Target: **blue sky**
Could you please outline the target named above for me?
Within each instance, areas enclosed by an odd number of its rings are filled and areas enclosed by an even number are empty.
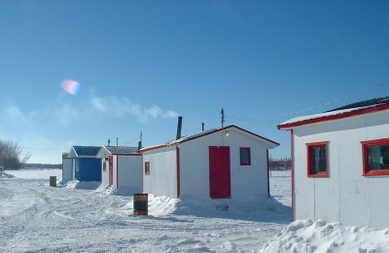
[[[153,145],[175,137],[177,115],[183,115],[183,134],[199,132],[203,121],[207,129],[220,126],[220,108],[225,108],[226,123],[237,125],[279,142],[281,146],[270,153],[274,157],[289,157],[289,133],[277,130],[276,125],[292,117],[316,113],[364,99],[389,95],[389,1],[383,1],[187,1],[109,1],[87,0],[29,1],[3,0],[0,4],[0,118],[0,138],[15,141],[32,155],[30,162],[60,163],[62,152],[68,151],[72,145],[105,145],[109,137],[113,144],[118,136],[120,145],[137,145],[139,132],[143,131],[144,145]],[[67,94],[60,85],[66,79],[75,80],[81,85],[76,95]]]

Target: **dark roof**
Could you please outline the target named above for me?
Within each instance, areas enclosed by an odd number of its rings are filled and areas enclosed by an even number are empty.
[[[389,110],[389,96],[384,96],[386,97],[375,98],[354,103],[333,109],[329,111],[317,114],[297,117],[293,118],[278,125],[278,129],[283,129],[285,130],[304,125],[322,122],[341,119],[347,118],[385,110]]]
[[[126,155],[135,154],[139,154],[139,152],[138,147],[120,146],[105,146],[106,149],[111,153],[115,155]]]
[[[331,112],[341,110],[350,109],[354,108],[371,106],[376,105],[385,104],[389,104],[389,96],[384,96],[386,97],[375,98],[349,104],[344,106],[327,111],[327,112]]]
[[[73,146],[73,148],[79,157],[80,156],[96,156],[98,152],[100,149],[100,147],[90,146]]]

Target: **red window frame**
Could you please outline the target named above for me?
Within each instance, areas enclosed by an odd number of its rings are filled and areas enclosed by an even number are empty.
[[[240,165],[243,166],[250,166],[251,164],[251,148],[249,147],[240,147]],[[248,160],[247,162],[243,161],[242,160],[242,151],[248,151]]]
[[[149,161],[145,161],[144,165],[145,163],[145,172],[144,170],[145,175],[150,175],[150,162]]]
[[[310,178],[328,178],[329,176],[329,162],[328,141],[322,141],[324,142],[306,143],[307,151],[307,176]],[[315,173],[314,171],[313,164],[314,159],[312,149],[318,147],[324,147],[326,152],[326,170],[324,171]]]
[[[381,138],[383,139],[378,139],[365,141],[361,141],[362,147],[362,152],[363,172],[363,176],[385,176],[389,175],[389,168],[380,169],[376,170],[369,170],[369,155],[368,148],[374,146],[378,146],[389,145],[389,138]]]

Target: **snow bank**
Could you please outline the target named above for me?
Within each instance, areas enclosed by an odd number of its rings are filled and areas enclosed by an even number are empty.
[[[13,178],[16,177],[12,175],[4,172],[2,171],[0,171],[0,178]]]
[[[192,196],[183,196],[176,202],[176,210],[173,212],[176,214],[193,214],[199,216],[208,216],[211,214],[218,216],[222,215],[235,216],[245,216],[258,213],[265,212],[271,212],[285,208],[280,203],[271,198],[264,196],[260,197],[256,196],[247,196],[243,198],[231,200],[231,199],[214,200],[207,198],[199,198]]]
[[[89,181],[85,182],[85,181],[71,180],[73,181],[68,181],[64,186],[65,188],[72,189],[85,189],[94,190],[100,187],[101,182],[95,181]]]
[[[333,253],[342,252],[375,253],[384,252],[389,252],[389,229],[381,230],[375,230],[370,228],[362,227],[343,226],[338,223],[328,223],[321,221],[312,222],[311,220],[298,220],[291,223],[276,236],[262,251],[268,253],[306,252],[325,253],[329,252]]]
[[[240,218],[258,217],[261,213],[268,212],[278,212],[282,210],[284,211],[288,208],[271,198],[264,197],[262,198],[248,198],[239,201],[223,200],[217,201],[205,198],[198,198],[191,196],[183,196],[180,198],[173,198],[165,196],[157,196],[152,194],[148,194],[148,211],[150,216],[160,217],[170,215],[189,215],[203,217],[221,217]],[[133,209],[133,197],[131,196],[128,203],[125,208]]]

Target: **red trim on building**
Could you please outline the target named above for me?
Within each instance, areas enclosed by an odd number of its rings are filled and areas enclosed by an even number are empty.
[[[389,169],[387,169],[369,170],[369,164],[368,166],[369,161],[368,159],[369,154],[368,153],[368,148],[372,146],[374,146],[389,145],[389,138],[384,138],[380,139],[376,139],[367,141],[361,141],[362,147],[362,152],[363,176],[388,176],[389,174]]]
[[[324,142],[306,143],[307,149],[306,147],[307,161],[307,176],[310,178],[325,178],[329,177],[329,159],[328,145],[328,141],[322,141]],[[313,158],[312,152],[310,152],[313,147],[325,147],[326,153],[326,171],[314,173],[312,166]]]
[[[108,183],[111,187],[113,184],[113,168],[114,170],[113,165],[113,157],[111,154],[109,157],[109,164],[108,168],[109,166],[108,175]]]
[[[269,151],[267,148],[266,152],[267,160],[267,194],[269,198],[270,196],[270,182],[269,175],[270,177],[269,173],[270,174],[269,172],[270,168],[269,163],[270,165],[269,160]]]
[[[181,197],[180,196],[180,151],[178,146],[176,146],[176,171],[177,175],[176,173],[177,179],[177,198]]]
[[[142,154],[114,154],[117,156],[142,156]]]
[[[139,151],[142,153],[146,151],[154,150],[166,147],[173,147],[185,142],[200,138],[214,133],[230,129],[231,128],[235,128],[242,131],[261,139],[272,143],[276,145],[280,145],[280,144],[271,140],[254,133],[234,125],[230,125],[223,128],[213,130],[213,131],[206,132],[203,134],[199,134],[192,136],[194,137],[189,137],[180,141],[173,142],[152,147],[142,149],[142,150]]]
[[[162,144],[160,145],[147,148],[142,149],[140,152],[143,154],[143,152],[154,150],[161,149],[161,148],[174,147],[179,145],[179,142],[175,142],[175,143],[166,144]]]
[[[240,154],[240,165],[243,166],[251,166],[251,148],[249,147],[240,147],[239,151],[240,150],[239,156]],[[248,150],[248,161],[246,163],[242,162],[242,150]]]
[[[142,178],[141,183],[141,192],[144,193],[144,163],[142,158],[141,174],[142,175],[141,178]]]
[[[291,123],[277,125],[278,129],[283,130],[309,124],[318,123],[335,120],[362,115],[365,114],[377,112],[389,109],[389,104],[381,104],[383,105],[379,105],[371,107],[359,109],[353,110],[355,111],[346,112],[334,115],[318,117],[318,118],[304,120]]]
[[[291,220],[294,221],[295,219],[295,163],[295,155],[294,140],[294,136],[293,129],[290,130],[291,136],[291,176],[291,201],[292,209]]]
[[[118,165],[119,163],[119,158],[117,154],[116,156],[116,187],[119,188],[118,179],[119,181],[119,169],[118,171],[119,165]]]

